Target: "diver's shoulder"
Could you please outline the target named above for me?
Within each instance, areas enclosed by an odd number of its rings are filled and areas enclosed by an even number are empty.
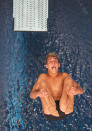
[[[39,78],[43,78],[47,76],[47,74],[45,73],[41,73],[39,76]]]
[[[65,72],[62,72],[61,74],[60,72],[61,76],[65,78],[71,76],[67,73]]]

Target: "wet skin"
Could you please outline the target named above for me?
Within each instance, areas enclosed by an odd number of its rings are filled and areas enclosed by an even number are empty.
[[[69,74],[65,73],[59,73],[58,70],[60,66],[60,64],[57,59],[56,57],[49,57],[45,66],[48,70],[48,74],[40,74],[40,75],[33,88],[31,94],[30,92],[30,97],[33,99],[40,97],[42,104],[43,110],[45,114],[51,114],[57,116],[58,116],[58,114],[56,110],[55,112],[56,108],[55,101],[58,100],[59,100],[60,109],[64,112],[66,113],[64,114],[68,114],[72,112],[73,112],[74,99],[74,95],[81,94],[83,93],[83,91],[77,83],[73,80]],[[51,107],[51,111],[50,109]]]

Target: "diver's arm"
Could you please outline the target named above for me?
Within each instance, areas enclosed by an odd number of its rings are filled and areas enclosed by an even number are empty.
[[[66,76],[64,80],[65,83],[69,83],[67,84],[68,90],[67,90],[69,95],[74,95],[83,94],[84,93],[83,89],[79,86],[80,85],[76,83],[69,74],[66,73]]]
[[[69,94],[74,95],[79,95],[84,93],[83,89],[78,85],[80,84],[77,84],[73,79],[73,87],[70,89]]]
[[[47,94],[46,90],[42,88],[41,90],[41,82],[43,81],[44,75],[45,74],[40,74],[39,78],[38,79],[33,87],[33,88],[30,94],[30,98],[35,99],[38,97],[45,97]]]
[[[35,99],[38,97],[39,97],[40,89],[39,91],[39,86],[38,82],[36,82],[30,94],[30,98]]]

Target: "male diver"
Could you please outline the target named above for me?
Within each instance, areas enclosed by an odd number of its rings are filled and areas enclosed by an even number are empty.
[[[46,74],[44,73],[39,75],[38,79],[34,85],[32,90],[30,94],[30,98],[35,99],[38,97],[40,97],[44,114],[45,117],[50,120],[61,120],[65,118],[70,114],[73,112],[74,102],[74,95],[83,94],[83,89],[72,79],[70,75],[66,73],[62,73],[58,72],[58,70],[60,66],[59,60],[57,54],[53,53],[49,53],[46,58],[46,63],[45,67],[48,69],[48,73]]]

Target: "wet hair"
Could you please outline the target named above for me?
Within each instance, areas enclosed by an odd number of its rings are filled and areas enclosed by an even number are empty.
[[[48,55],[46,57],[46,64],[49,57],[54,57],[59,61],[58,55],[56,53],[52,52],[53,53],[48,53]]]

